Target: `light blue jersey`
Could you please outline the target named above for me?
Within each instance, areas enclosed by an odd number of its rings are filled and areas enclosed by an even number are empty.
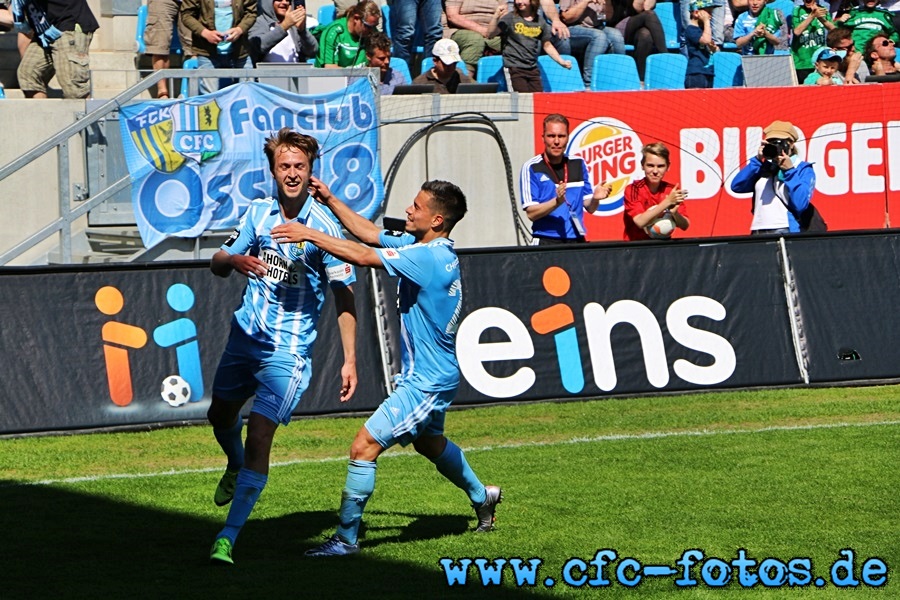
[[[271,197],[253,201],[243,216],[238,227],[221,249],[232,255],[249,253],[269,265],[267,275],[263,277],[249,277],[241,305],[234,314],[233,325],[261,344],[296,355],[309,356],[317,334],[316,325],[323,305],[326,281],[334,287],[351,285],[355,280],[355,269],[350,265],[337,259],[309,242],[298,244],[276,244],[270,236],[271,228],[286,222],[281,213],[277,199]],[[295,219],[311,228],[338,238],[345,238],[329,210],[309,198]]]
[[[388,275],[399,277],[398,308],[401,322],[402,370],[400,382],[427,392],[447,391],[457,388],[459,383],[459,368],[455,353],[455,338],[462,305],[462,291],[458,258],[454,250],[452,240],[441,237],[426,243],[417,243],[411,234],[396,235],[383,230],[380,235],[381,248],[376,249]]]

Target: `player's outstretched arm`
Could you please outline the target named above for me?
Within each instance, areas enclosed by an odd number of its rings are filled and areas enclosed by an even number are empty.
[[[319,248],[339,259],[357,266],[384,268],[383,264],[377,252],[372,248],[349,240],[336,238],[322,232],[310,228],[295,221],[278,225],[271,230],[271,236],[276,243],[297,243],[309,241]]]
[[[379,237],[381,229],[367,219],[358,214],[334,195],[325,183],[311,175],[309,187],[315,199],[330,209],[348,231],[362,242],[371,245],[379,245]]]
[[[339,329],[344,357],[344,362],[341,369],[341,380],[340,401],[345,402],[351,399],[354,394],[358,382],[356,366],[356,326],[357,322],[355,309],[354,294],[351,287],[335,287],[333,291]]]

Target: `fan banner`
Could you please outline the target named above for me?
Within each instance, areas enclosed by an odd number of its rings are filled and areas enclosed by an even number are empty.
[[[600,102],[596,93],[566,94],[564,103],[558,94],[534,94],[534,134],[536,154],[543,151],[542,120],[548,114],[561,112],[571,121],[567,154],[584,158],[588,166],[593,187],[608,181],[614,190],[593,215],[584,216],[588,241],[623,240],[624,187],[644,176],[641,167],[641,146],[658,141],[669,147],[671,164],[665,180],[686,189],[691,225],[687,231],[676,231],[674,238],[748,235],[752,216],[750,195],[731,192],[730,185],[738,171],[758,152],[764,127],[776,120],[788,120],[799,130],[798,153],[801,158],[814,164],[816,189],[812,200],[832,231],[884,228],[895,204],[900,204],[900,120],[891,120],[900,101],[900,86],[885,84],[847,86],[801,86],[793,88],[731,88],[682,91],[642,91],[639,96],[658,111],[635,110],[633,93],[604,93]],[[689,96],[692,110],[678,111]],[[900,213],[890,221],[900,222]]]
[[[213,93],[179,100],[142,102],[122,107],[120,122],[125,158],[132,182],[132,200],[136,222],[145,246],[150,249],[168,236],[196,237],[206,230],[219,230],[234,227],[251,200],[275,194],[275,185],[263,148],[265,139],[284,126],[317,138],[321,157],[315,162],[314,173],[363,217],[373,219],[382,204],[384,191],[378,154],[378,114],[375,94],[366,78],[361,78],[342,90],[320,95],[298,95],[258,83],[241,83]]]

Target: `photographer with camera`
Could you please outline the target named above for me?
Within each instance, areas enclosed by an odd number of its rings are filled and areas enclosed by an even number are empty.
[[[775,121],[764,129],[764,139],[755,157],[736,175],[731,184],[731,190],[736,193],[753,193],[751,235],[796,233],[801,231],[801,221],[811,206],[810,201],[815,188],[815,173],[811,163],[800,160],[796,153],[795,144],[799,136],[797,130],[789,121]]]

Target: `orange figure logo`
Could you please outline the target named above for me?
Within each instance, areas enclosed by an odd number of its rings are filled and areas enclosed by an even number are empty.
[[[124,406],[130,404],[133,398],[133,390],[128,349],[142,348],[147,343],[147,335],[143,328],[115,321],[108,321],[102,326],[101,335],[104,345],[104,352],[110,396],[115,405]],[[102,313],[111,316],[118,314],[124,306],[124,299],[117,287],[105,286],[95,293],[95,304]]]

